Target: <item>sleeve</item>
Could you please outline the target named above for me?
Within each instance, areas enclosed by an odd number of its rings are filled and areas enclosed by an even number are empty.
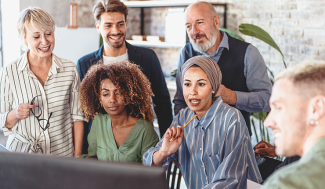
[[[150,79],[152,90],[155,95],[153,98],[153,102],[156,106],[154,108],[158,121],[160,133],[161,136],[165,133],[167,129],[170,125],[173,119],[171,103],[170,97],[162,70],[158,59],[154,51],[151,57],[152,63],[152,67],[150,75],[151,75]]]
[[[152,147],[153,147],[159,142],[159,138],[156,132],[151,124],[149,125],[148,125],[144,136],[143,139],[141,153],[141,160],[143,163],[143,156],[146,151],[147,151]]]
[[[270,112],[269,99],[271,94],[272,86],[270,79],[267,73],[267,69],[263,58],[257,48],[251,45],[250,44],[247,48],[245,56],[245,68],[244,73],[246,77],[246,82],[249,92],[244,92],[236,91],[237,98],[236,107],[241,110],[249,112]]]
[[[180,74],[181,68],[184,63],[184,57],[185,52],[184,47],[181,51],[178,63],[178,66],[176,76],[176,84],[177,88],[176,93],[174,97],[173,103],[175,104],[174,109],[174,114],[177,115],[181,109],[182,109],[188,106],[187,105],[184,98],[182,89],[181,80],[180,82],[181,77]]]
[[[78,71],[76,68],[75,71],[74,81],[72,84],[70,94],[70,111],[72,119],[72,122],[81,121],[85,121],[85,119],[82,112],[79,110],[78,99],[79,92],[80,86],[80,80],[79,76]]]
[[[225,142],[221,150],[222,154],[220,154],[220,164],[217,169],[210,183],[203,188],[215,188],[213,189],[222,188],[227,188],[231,189],[240,188],[246,188],[247,178],[255,182],[259,183],[262,181],[254,156],[250,139],[246,125],[244,119],[237,109],[236,112],[230,119],[231,120],[226,122],[229,124],[225,138]]]
[[[82,61],[81,60],[82,58],[78,60],[77,63],[77,67],[80,78],[80,81],[82,81],[84,77],[84,75],[83,71],[81,67]]]
[[[143,158],[143,164],[147,166],[152,166],[153,156],[154,153],[158,151],[161,147],[163,142],[164,136],[163,136],[161,140],[162,141],[159,141],[155,147],[151,147],[148,151],[144,153]],[[176,153],[172,154],[163,161],[162,166],[163,167],[167,168],[171,162],[175,160],[177,161],[178,154],[178,150]],[[178,115],[176,116],[175,116],[172,123],[170,127],[174,126],[175,125],[179,125],[178,123],[179,115]]]
[[[79,156],[80,158],[97,157],[97,126],[99,126],[98,121],[97,122],[95,117],[95,120],[94,120],[90,131],[88,135],[88,141],[89,145],[88,150],[88,154],[83,154]]]
[[[14,133],[14,132],[17,128],[17,123],[13,128],[9,129],[8,129],[5,125],[8,113],[12,110],[13,96],[10,86],[9,78],[7,74],[7,70],[6,68],[2,68],[0,74],[0,119],[1,127],[3,130],[5,136],[7,136]]]

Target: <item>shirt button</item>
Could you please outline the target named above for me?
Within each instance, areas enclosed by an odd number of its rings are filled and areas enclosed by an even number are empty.
[[[202,150],[202,148],[199,149]]]

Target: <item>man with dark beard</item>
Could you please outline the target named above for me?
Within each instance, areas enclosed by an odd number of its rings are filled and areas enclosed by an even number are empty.
[[[190,5],[186,8],[185,23],[190,42],[185,45],[181,52],[179,62],[176,80],[177,86],[177,91],[174,98],[175,107],[174,108],[175,116],[183,108],[187,107],[182,92],[182,86],[180,80],[180,70],[185,61],[194,56],[203,55],[212,58],[219,66],[222,73],[222,84],[219,91],[215,91],[216,96],[221,96],[224,103],[231,105],[240,110],[243,115],[251,135],[249,116],[249,112],[265,112],[270,110],[269,101],[272,86],[267,74],[267,69],[260,53],[255,47],[249,44],[230,37],[227,33],[219,30],[220,19],[213,6],[209,3],[201,1]]]
[[[101,35],[105,43],[98,50],[79,59],[77,65],[81,80],[83,79],[88,70],[92,65],[97,63],[110,64],[123,61],[129,61],[139,66],[150,82],[152,90],[155,95],[152,100],[155,105],[154,109],[158,120],[160,135],[162,136],[170,125],[172,120],[172,113],[170,97],[162,70],[158,59],[154,51],[145,48],[137,47],[131,45],[125,41],[127,23],[126,22],[128,11],[127,7],[123,3],[118,0],[103,0],[97,2],[93,9],[93,12],[96,23],[97,30]],[[87,139],[88,132],[91,126],[91,120],[90,123],[85,122],[84,124],[85,128],[84,137],[83,153],[87,153],[88,144]]]

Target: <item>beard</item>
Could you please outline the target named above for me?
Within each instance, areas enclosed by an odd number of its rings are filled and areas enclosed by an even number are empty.
[[[190,37],[189,36],[190,42],[195,50],[201,53],[205,53],[206,52],[214,46],[217,40],[218,36],[218,31],[215,26],[213,27],[212,28],[212,33],[211,31],[210,36],[212,37],[208,38],[207,37],[206,34],[202,34],[198,33],[199,34],[194,35],[193,39]],[[199,37],[206,37],[207,39],[207,42],[200,44],[200,42],[195,42],[195,39]]]
[[[122,47],[123,43],[124,45],[125,39],[125,34],[121,32],[117,34],[108,34],[104,39],[105,43],[107,44],[111,47],[117,49],[121,47]],[[109,39],[111,36],[116,37],[121,37],[122,39],[122,41],[117,43],[111,43],[109,40]]]

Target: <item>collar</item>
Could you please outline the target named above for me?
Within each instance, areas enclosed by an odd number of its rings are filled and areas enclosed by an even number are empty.
[[[196,119],[194,120],[194,124],[191,126],[194,128],[198,126],[199,124],[203,126],[205,129],[209,126],[212,121],[217,115],[218,113],[221,109],[222,106],[223,108],[223,102],[221,98],[222,97],[217,97],[215,101],[213,103],[209,109],[201,119],[201,120]],[[193,115],[192,117],[196,114],[192,111],[191,110],[191,115]]]
[[[318,140],[305,155],[303,155],[300,161],[307,161],[318,153],[322,151],[325,151],[325,138],[322,138]]]
[[[52,53],[52,65],[50,69],[49,76],[57,73],[64,69],[63,63],[62,62],[59,57],[58,57]],[[24,70],[30,70],[28,62],[27,53],[28,55],[29,50],[25,52],[18,61],[18,73],[22,72]]]
[[[213,52],[209,55],[205,53],[203,53],[204,56],[211,57],[215,56],[222,48],[225,48],[229,50],[229,45],[228,36],[226,32],[219,30],[219,31],[223,37],[222,41],[220,42],[219,46],[216,51]]]

